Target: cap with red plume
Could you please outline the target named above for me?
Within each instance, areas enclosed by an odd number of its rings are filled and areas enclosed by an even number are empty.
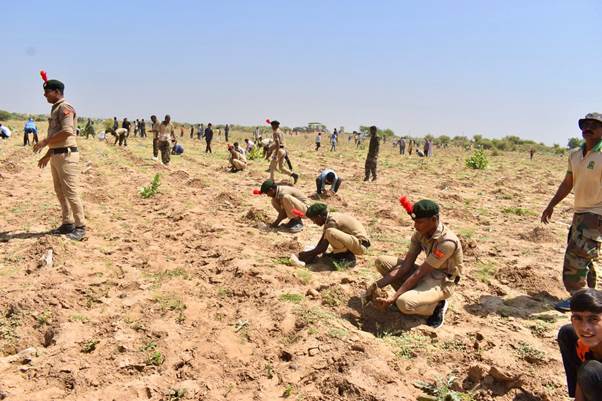
[[[305,216],[305,214],[301,211],[297,209],[293,209],[292,212],[294,215],[300,218],[306,217]]]
[[[48,80],[46,71],[42,70],[40,71],[40,75],[42,79],[44,82],[45,84]]]
[[[399,201],[401,205],[406,211],[409,215],[412,215],[413,211],[413,206],[406,196],[401,196],[399,199]]]
[[[269,118],[265,120],[267,124],[271,124],[271,120]]]
[[[260,189],[253,189],[253,192],[252,190],[253,195],[261,195],[262,193]]]

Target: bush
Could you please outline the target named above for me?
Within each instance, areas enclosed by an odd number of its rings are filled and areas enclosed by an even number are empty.
[[[140,188],[140,195],[144,198],[146,199],[154,196],[158,191],[160,184],[160,174],[156,174],[153,179],[150,185],[145,187]]]
[[[482,170],[487,167],[489,162],[487,157],[483,150],[478,149],[468,158],[466,160],[466,166],[473,169],[477,169]]]
[[[249,153],[248,151],[247,158],[249,160],[253,160],[262,159],[263,157],[263,153],[261,147],[258,145],[260,144],[255,144],[255,145]]]

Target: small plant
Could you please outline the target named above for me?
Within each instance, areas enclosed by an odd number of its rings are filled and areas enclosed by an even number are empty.
[[[150,185],[145,187],[140,188],[140,195],[145,199],[151,198],[152,197],[158,193],[158,191],[160,184],[160,174],[156,174],[153,178]]]
[[[411,359],[416,357],[419,352],[425,352],[430,344],[429,338],[422,335],[409,332],[402,333],[399,335],[393,335],[390,333],[385,332],[380,335],[384,342],[388,344],[393,348],[393,352],[399,357],[403,359]]]
[[[148,356],[146,360],[146,364],[149,365],[155,366],[159,366],[163,364],[165,360],[165,358],[162,353],[158,351],[155,351],[148,355]]]
[[[279,299],[283,301],[289,302],[297,304],[303,301],[304,300],[304,296],[300,294],[290,293],[284,293],[280,295]]]
[[[71,316],[70,320],[73,321],[78,321],[83,323],[87,323],[89,320],[86,316],[79,314],[75,314]]]
[[[545,360],[545,353],[539,350],[524,342],[520,342],[516,350],[517,355],[522,359],[530,363],[534,363],[541,362]]]
[[[489,163],[488,159],[486,155],[483,150],[479,149],[474,151],[474,152],[470,157],[466,159],[466,166],[472,169],[482,170],[486,169]]]
[[[183,311],[186,307],[182,300],[177,297],[176,295],[172,294],[166,294],[164,295],[158,295],[154,297],[154,301],[159,304],[161,309],[164,311]]]
[[[550,324],[543,321],[537,321],[529,327],[530,330],[534,336],[542,338],[546,336],[547,333],[551,330],[551,326]]]
[[[291,396],[293,391],[293,387],[292,384],[288,383],[283,393],[283,397],[286,398],[290,397]]]
[[[92,339],[87,341],[82,345],[81,352],[85,353],[89,353],[93,352],[96,348],[97,343],[100,341]]]
[[[186,389],[182,388],[178,389],[169,389],[166,395],[168,397],[167,400],[170,401],[177,401],[182,400],[186,393]]]
[[[344,261],[339,261],[333,260],[332,263],[335,271],[344,271],[349,270],[352,266],[353,268],[353,264],[352,262]]]
[[[36,316],[35,315],[36,321],[37,328],[38,327],[42,327],[41,326],[49,324],[51,322],[52,314],[50,311],[46,310],[40,314]]]
[[[293,264],[292,259],[291,261],[290,257],[277,257],[279,258],[274,258],[273,261],[276,264],[280,264],[288,266],[292,266]]]
[[[301,269],[297,269],[296,274],[297,278],[304,284],[306,285],[310,283],[312,279],[312,275],[310,271],[309,270]]]
[[[536,213],[528,209],[519,207],[507,207],[502,209],[503,214],[513,214],[519,216],[534,216],[537,214]]]
[[[253,147],[250,152],[247,153],[247,159],[250,160],[258,160],[263,158],[263,150],[256,144],[257,145]]]
[[[331,328],[327,333],[330,337],[340,339],[342,339],[348,336],[348,332],[346,329],[342,328]]]
[[[322,304],[333,307],[339,306],[342,302],[343,292],[339,287],[332,287],[327,290],[323,291],[322,296]]]
[[[496,268],[494,264],[489,262],[478,262],[476,272],[475,270],[475,275],[478,280],[484,283],[489,284],[496,271]]]
[[[471,401],[475,398],[470,394],[453,390],[452,388],[456,379],[454,376],[450,376],[446,379],[441,379],[435,384],[418,381],[413,385],[426,393],[434,397],[434,401]]]
[[[157,348],[157,344],[155,342],[151,341],[141,347],[140,350],[143,351],[152,351],[156,349]]]

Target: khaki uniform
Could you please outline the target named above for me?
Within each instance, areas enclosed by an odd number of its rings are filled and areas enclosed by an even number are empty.
[[[568,237],[563,266],[563,282],[568,292],[573,293],[580,289],[588,287],[595,288],[597,279],[596,267],[599,263],[600,249],[602,241],[602,141],[584,156],[582,147],[572,151],[569,155],[567,174],[572,174],[573,178],[574,202],[574,214]]]
[[[124,128],[120,128],[115,131],[116,137],[116,143],[118,142],[120,147],[121,146],[127,146],[127,142],[128,130]]]
[[[158,147],[161,153],[161,159],[163,164],[169,164],[170,160],[170,143],[172,132],[174,129],[172,123],[164,124],[163,122],[159,124],[158,135]]]
[[[155,158],[158,157],[159,152],[158,143],[158,136],[160,124],[159,120],[158,122],[152,123],[151,129],[153,133],[153,155]]]
[[[237,170],[244,170],[246,167],[247,163],[246,159],[244,155],[236,151],[230,156],[230,162],[231,166]]]
[[[272,133],[274,142],[271,146],[273,151],[272,158],[269,168],[270,175],[270,179],[274,180],[274,176],[276,169],[282,173],[290,176],[293,172],[283,165],[287,152],[286,152],[284,140],[284,136],[279,129]]]
[[[460,278],[463,270],[463,254],[461,244],[456,235],[440,223],[435,233],[431,238],[426,238],[418,232],[413,235],[407,257],[414,262],[419,254],[424,251],[426,255],[425,262],[434,268],[433,272],[420,280],[414,288],[402,294],[396,301],[396,305],[402,313],[412,315],[431,316],[439,302],[450,297],[457,282]],[[383,276],[390,272],[395,266],[399,266],[404,259],[388,256],[379,256],[376,261],[376,268]],[[415,264],[413,268],[403,277],[399,281],[391,284],[397,290],[409,276],[417,270],[419,266]]]
[[[307,206],[308,198],[296,188],[281,185],[277,187],[276,195],[272,199],[272,206],[278,211],[279,215],[285,213],[289,220],[299,218],[291,212],[295,209],[302,211],[304,214],[307,210]]]
[[[333,249],[334,254],[350,251],[355,255],[361,255],[365,254],[370,243],[365,229],[361,223],[353,217],[346,214],[335,212],[329,212],[324,227],[324,237]]]
[[[75,109],[63,99],[53,105],[51,111],[48,130],[48,139],[61,132],[67,132],[70,134],[66,139],[59,143],[53,144],[49,147],[50,156],[50,164],[55,192],[61,206],[63,224],[74,224],[78,227],[85,227],[85,221],[83,204],[79,195],[79,152],[75,152],[69,151],[65,153],[55,154],[53,153],[55,149],[76,148],[75,128],[76,116]]]

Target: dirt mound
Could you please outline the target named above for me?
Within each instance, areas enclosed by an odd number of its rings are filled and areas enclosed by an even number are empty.
[[[234,195],[230,193],[225,192],[221,192],[214,198],[216,203],[218,207],[222,208],[223,207],[230,209],[231,208],[239,207],[241,204],[241,200],[239,199]]]
[[[23,167],[10,160],[4,160],[0,165],[0,170],[1,170],[8,173],[15,174],[20,173],[23,169]]]
[[[93,203],[98,204],[105,204],[108,200],[109,202],[110,198],[106,192],[100,192],[94,191],[96,192],[84,192],[83,197],[84,201]]]
[[[265,211],[253,207],[249,209],[249,211],[243,216],[247,219],[252,221],[265,223],[267,224],[271,222],[270,218]]]
[[[552,242],[556,241],[556,237],[546,228],[541,226],[537,226],[528,232],[522,232],[518,235],[520,239],[531,242],[536,243],[541,243]]]
[[[399,216],[389,209],[381,209],[376,212],[376,216],[380,218],[395,220],[399,220]]]
[[[178,170],[174,171],[169,174],[171,178],[175,178],[173,179],[184,181],[189,179],[190,178],[190,174],[187,172],[183,170]]]
[[[464,256],[468,256],[475,257],[479,256],[479,251],[477,243],[474,239],[470,238],[466,238],[460,235],[457,236],[460,240],[462,248],[463,254]]]
[[[276,244],[273,246],[274,250],[275,250],[281,253],[292,253],[290,252],[296,253],[302,250],[302,246],[297,239],[298,238],[293,238],[293,239]]]
[[[187,186],[192,188],[196,188],[200,189],[205,187],[201,179],[197,178],[191,178],[193,179],[189,179],[186,183]]]

